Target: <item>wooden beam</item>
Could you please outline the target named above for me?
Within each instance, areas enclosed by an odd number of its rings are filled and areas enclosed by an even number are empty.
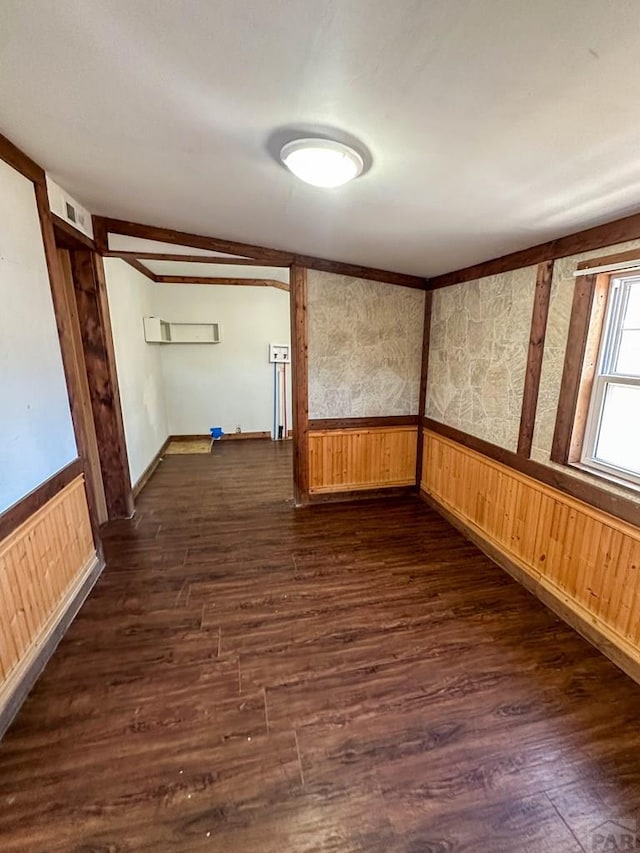
[[[323,259],[315,257],[295,254],[295,263],[306,268],[352,277],[376,281],[389,284],[423,290],[427,289],[427,280],[422,277],[363,266],[337,261]]]
[[[425,415],[427,391],[427,385],[429,357],[433,294],[428,291],[425,295],[421,368],[418,413],[418,437],[416,461],[416,484],[419,490],[422,476],[423,454],[423,419]]]
[[[45,184],[45,173],[43,169],[8,139],[4,135],[0,134],[0,158],[15,169],[25,177],[35,183]]]
[[[188,246],[201,249],[251,257],[265,261],[282,263],[288,265],[293,262],[293,254],[281,251],[243,243],[204,236],[181,231],[104,217],[94,217],[94,222],[98,220],[101,233],[111,233],[160,242]]]
[[[143,275],[152,281],[157,283],[157,276],[147,267],[138,260],[134,258],[128,258],[124,260],[130,265],[130,266]]]
[[[634,239],[640,238],[640,213],[584,230],[471,266],[431,278],[428,283],[427,289],[434,289],[505,272],[515,269],[606,247]],[[589,265],[595,263],[590,260]]]
[[[95,250],[95,242],[89,237],[52,212],[51,214],[57,246],[64,249],[73,250],[86,248]]]
[[[363,429],[374,428],[381,428],[395,426],[414,426],[419,424],[419,415],[410,415],[408,416],[384,416],[364,417],[317,419],[308,420],[308,427],[310,431],[327,430],[337,430],[363,428]]]
[[[172,284],[190,284],[213,285],[238,286],[258,286],[274,287],[289,292],[289,285],[283,282],[271,279],[251,278],[216,277],[196,276],[183,276],[157,275],[153,278],[157,283]]]
[[[595,274],[575,278],[574,292],[557,414],[551,452],[551,459],[556,462],[565,463],[569,460],[569,452],[583,364],[587,341],[596,280]]]
[[[305,269],[294,265],[291,269],[291,292],[290,303],[292,346],[292,389],[294,501],[296,506],[306,505],[309,501],[309,473],[308,440],[309,423],[308,412],[308,338],[307,309],[307,281]]]
[[[108,250],[108,232],[106,227],[104,218],[94,215],[92,217],[92,228],[97,251],[101,254],[105,254]]]
[[[206,256],[152,252],[124,252],[109,250],[101,253],[106,257],[115,257],[127,260],[131,259],[165,261],[232,266],[251,266],[288,268],[291,264],[282,262],[271,262],[267,264],[263,261],[252,258],[241,258],[233,257],[229,258]]]
[[[539,481],[625,521],[637,526],[639,513],[637,500],[620,496],[599,485],[594,478],[589,480],[576,477],[570,470],[549,466],[531,459],[527,459],[511,451],[429,418],[424,418],[423,427],[446,437]],[[625,490],[631,495],[638,493],[631,487]]]
[[[102,258],[98,254],[87,250],[73,252],[71,256],[73,275],[84,351],[107,506],[110,518],[130,517],[133,512],[133,498],[130,479],[112,336]]]
[[[94,216],[94,232],[97,245],[103,250],[99,241],[109,233],[119,234],[144,239],[245,256],[262,261],[267,266],[272,264],[285,265],[295,265],[312,269],[425,290],[428,282],[422,277],[330,260],[226,240],[183,232],[115,219]],[[108,251],[108,245],[104,244],[104,251]]]
[[[548,316],[554,261],[545,261],[538,265],[531,324],[520,421],[517,454],[530,458],[535,422]]]

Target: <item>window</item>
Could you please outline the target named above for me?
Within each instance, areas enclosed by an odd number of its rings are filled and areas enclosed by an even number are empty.
[[[582,446],[582,463],[590,467],[630,481],[640,485],[640,275],[609,277],[603,328],[594,376],[592,382],[588,413]]]

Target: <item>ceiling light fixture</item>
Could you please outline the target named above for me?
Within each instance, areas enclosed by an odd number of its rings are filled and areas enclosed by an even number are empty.
[[[322,138],[302,138],[288,142],[281,148],[280,157],[285,166],[298,178],[317,187],[330,188],[341,186],[356,178],[363,172],[364,164],[362,156],[353,148],[335,140]]]

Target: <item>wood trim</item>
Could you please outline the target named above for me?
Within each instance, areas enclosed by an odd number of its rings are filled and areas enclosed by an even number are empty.
[[[531,452],[539,391],[552,281],[554,261],[547,261],[538,265],[531,324],[518,439],[517,453],[528,458]]]
[[[0,159],[1,159],[24,176],[36,184],[45,184],[45,171],[34,161],[6,137],[0,133]]]
[[[353,277],[369,279],[391,284],[426,290],[427,282],[422,277],[367,267],[248,244],[136,223],[110,218],[93,216],[94,232],[97,245],[101,251],[108,251],[108,233],[118,234],[231,254],[244,256],[265,262],[266,267],[272,263],[282,265],[294,265]]]
[[[424,428],[432,431],[509,467],[571,496],[626,522],[637,526],[640,513],[640,505],[637,500],[624,497],[609,491],[595,482],[573,476],[570,468],[560,469],[520,456],[516,453],[429,418],[424,418],[423,423]],[[630,488],[627,492],[634,494],[634,490]]]
[[[25,657],[10,675],[8,681],[0,690],[0,741],[6,732],[67,631],[99,578],[105,566],[105,562],[101,555],[97,554],[89,561],[49,619],[43,630]]]
[[[292,407],[294,504],[301,507],[309,502],[309,451],[308,436],[309,428],[308,405],[308,353],[307,276],[305,268],[295,265],[291,267],[290,284],[291,291],[290,302],[292,349]]]
[[[544,586],[475,528],[465,522],[428,493],[421,489],[419,493],[420,498],[465,537],[480,549],[484,554],[512,577],[610,660],[636,682],[640,683],[640,663],[631,651],[617,645],[596,627],[591,616],[584,614]]]
[[[576,278],[575,284],[562,379],[551,453],[552,461],[563,464],[569,461],[569,454],[583,366],[587,342],[596,281],[595,274]]]
[[[65,249],[58,249],[57,253],[64,286],[65,309],[70,319],[71,337],[73,344],[74,362],[77,367],[78,381],[78,390],[80,397],[78,413],[81,422],[75,432],[80,455],[85,463],[85,475],[88,499],[95,537],[99,537],[99,526],[107,521],[108,517],[97,441],[81,332],[71,266],[70,251]]]
[[[70,250],[83,249],[88,248],[95,251],[95,244],[92,239],[74,227],[56,214],[51,211],[51,215],[57,247]]]
[[[219,257],[164,253],[142,252],[122,252],[109,250],[102,252],[104,257],[115,257],[125,260],[134,259],[143,260],[174,261],[188,263],[197,263],[228,266],[247,266],[288,268],[291,264],[283,262],[273,262],[267,263],[253,258]]]
[[[92,228],[94,236],[94,241],[98,252],[104,256],[108,251],[108,233],[104,218],[92,214]]]
[[[272,261],[290,265],[294,260],[293,254],[288,252],[266,248],[250,244],[210,237],[159,227],[112,218],[93,216],[94,222],[99,221],[100,232],[106,235],[110,233],[174,244],[235,255],[245,256],[266,261]],[[107,243],[105,250],[109,248]]]
[[[252,278],[215,277],[197,276],[189,276],[155,275],[152,274],[154,282],[168,284],[189,284],[212,285],[241,286],[268,287],[272,287],[289,292],[289,285],[283,282],[272,279]]]
[[[102,257],[94,252],[84,250],[71,253],[72,269],[93,412],[106,500],[110,518],[131,517],[134,508],[113,343]]]
[[[591,400],[591,395],[597,367],[601,341],[604,327],[610,282],[611,278],[609,274],[599,274],[596,279],[587,334],[587,338],[578,387],[578,392],[575,409],[572,421],[572,429],[568,453],[568,462],[581,462],[582,452]]]
[[[35,183],[35,196],[39,219],[57,329],[74,432],[80,458],[87,463],[91,456],[91,439],[85,423],[84,401],[83,397],[84,365],[77,357],[74,337],[78,330],[76,316],[69,307],[67,285],[58,254],[46,183]],[[89,509],[93,532],[97,543],[100,518],[100,497],[95,488],[92,478],[88,476],[86,484]]]
[[[405,497],[416,494],[416,488],[414,484],[409,485],[397,486],[391,486],[380,488],[365,488],[358,490],[331,492],[317,492],[309,495],[308,503],[311,505],[320,505],[330,503],[338,503],[371,500],[398,498]]]
[[[271,440],[271,431],[252,431],[248,432],[223,434],[220,440],[259,440],[266,439]],[[169,436],[168,443],[175,440],[184,442],[193,441],[200,441],[211,440],[211,435],[207,433],[205,434],[196,434],[174,435]]]
[[[342,430],[348,429],[376,428],[402,426],[414,426],[419,424],[419,415],[408,415],[406,416],[386,416],[354,418],[344,418],[312,419],[308,421],[308,427],[310,431]]]
[[[171,441],[171,437],[167,437],[149,464],[133,486],[132,491],[134,499],[137,498],[155,471],[164,455],[167,448]]]
[[[70,483],[83,473],[83,464],[81,459],[77,458],[49,478],[24,497],[0,514],[0,542],[4,539]]]
[[[436,289],[540,263],[549,260],[570,256],[614,245],[630,240],[640,238],[640,214],[636,214],[574,233],[484,262],[431,278],[428,282],[427,289]],[[594,261],[589,261],[589,266],[594,265]]]
[[[589,269],[605,265],[629,262],[638,262],[640,259],[640,248],[627,251],[579,262],[577,266],[577,270]],[[617,273],[624,271],[615,271]]]
[[[221,439],[223,441],[250,440],[267,440],[271,441],[271,431],[251,431],[253,432],[234,433],[224,434]]]
[[[294,262],[299,265],[311,269],[350,277],[366,279],[388,284],[423,290],[427,289],[427,279],[422,277],[336,261],[323,259],[316,257],[296,254]]]
[[[416,463],[416,485],[419,486],[421,478],[423,455],[423,419],[426,409],[427,383],[429,362],[430,340],[433,294],[428,291],[425,296],[421,369],[419,399],[418,436]]]
[[[158,278],[148,267],[143,264],[138,260],[134,258],[127,258],[129,259],[124,259],[129,265],[144,276],[149,279],[153,282],[157,282]]]

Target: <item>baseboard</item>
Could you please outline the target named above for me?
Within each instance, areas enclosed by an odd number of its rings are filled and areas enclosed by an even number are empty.
[[[4,735],[66,632],[98,579],[104,567],[104,560],[98,554],[94,554],[87,563],[52,614],[28,652],[11,673],[8,679],[0,688],[0,741]]]
[[[310,493],[305,505],[314,505],[327,503],[348,502],[363,500],[404,497],[408,495],[415,495],[416,491],[415,483],[409,485],[395,486],[376,488],[364,488],[355,490],[328,492],[318,492]]]
[[[344,494],[354,495],[360,492],[375,492],[379,491],[382,493],[388,492],[393,489],[408,489],[415,490],[416,486],[413,477],[411,480],[405,479],[385,483],[385,482],[357,484],[333,485],[310,488],[310,494],[314,496],[345,493]]]
[[[271,439],[271,433],[268,431],[257,431],[255,432],[248,432],[224,434],[220,440],[235,440],[258,439]],[[191,441],[207,441],[211,440],[211,434],[188,434],[184,435],[170,435],[167,443],[174,440],[186,442]]]
[[[256,432],[248,432],[224,434],[221,440],[234,440],[257,439],[264,439],[271,440],[271,433],[268,431],[260,431]]]
[[[427,492],[422,487],[419,492],[420,498],[477,547],[496,564],[510,575],[519,583],[633,680],[640,685],[640,653],[632,645],[609,629],[576,602],[551,585],[535,578],[524,568],[498,548],[477,529],[464,522]]]
[[[163,456],[172,438],[168,436],[150,463],[136,482],[132,490],[134,498],[138,497],[138,496],[149,480],[155,471]]]

